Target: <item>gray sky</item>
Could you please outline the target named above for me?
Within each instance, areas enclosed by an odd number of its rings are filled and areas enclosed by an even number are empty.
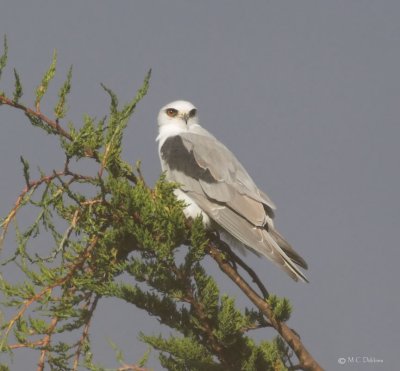
[[[130,161],[142,160],[144,175],[151,184],[158,178],[160,169],[155,140],[157,133],[156,116],[160,107],[176,99],[190,100],[198,107],[201,124],[232,149],[259,185],[278,206],[276,225],[308,263],[310,284],[296,284],[266,260],[248,256],[248,260],[272,292],[289,298],[295,308],[289,324],[298,331],[311,353],[328,370],[394,370],[398,364],[398,347],[400,343],[398,274],[400,217],[400,145],[400,1],[246,1],[103,1],[13,1],[1,6],[0,35],[7,34],[10,47],[9,67],[3,74],[0,91],[12,86],[12,66],[19,70],[25,91],[24,102],[33,102],[33,92],[49,63],[53,49],[57,47],[59,58],[57,78],[50,93],[56,93],[70,63],[74,66],[69,118],[79,123],[84,112],[100,117],[107,112],[108,100],[98,83],[103,82],[117,93],[122,102],[132,97],[150,66],[153,73],[149,94],[140,104],[126,132],[124,158]],[[0,106],[0,213],[5,216],[23,186],[20,155],[50,171],[61,166],[62,157],[56,155],[58,142],[27,125],[24,115]],[[93,324],[92,335],[96,359],[110,367],[115,365],[106,337],[110,338],[126,351],[128,361],[136,361],[146,348],[135,340],[137,331],[158,332],[159,324],[131,306],[104,299]],[[383,360],[381,364],[338,364],[338,357],[365,356]],[[31,369],[32,358],[16,352],[15,370]],[[245,304],[235,287],[225,282],[223,287]],[[42,110],[49,112],[57,98],[49,96]],[[256,337],[270,337],[273,333],[267,330]],[[209,261],[209,271],[216,272],[215,264]],[[13,249],[10,238],[4,248]]]

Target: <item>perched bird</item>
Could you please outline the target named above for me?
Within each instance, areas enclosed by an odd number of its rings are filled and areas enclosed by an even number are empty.
[[[307,269],[307,263],[276,230],[273,222],[275,206],[268,196],[258,188],[250,176],[231,151],[206,130],[200,126],[196,107],[191,102],[179,100],[168,104],[160,110],[158,117],[159,134],[157,138],[159,145],[159,153],[162,169],[166,174],[166,179],[177,183],[181,186],[175,190],[175,195],[187,205],[184,210],[186,217],[194,218],[202,214],[204,225],[209,228],[215,228],[225,233],[257,254],[265,256],[280,267],[296,281],[308,281],[298,267]]]

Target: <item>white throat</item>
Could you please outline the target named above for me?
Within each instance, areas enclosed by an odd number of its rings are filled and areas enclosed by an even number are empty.
[[[159,143],[159,150],[167,138],[177,135],[181,133],[186,132],[189,130],[187,126],[183,126],[181,123],[177,122],[172,122],[168,124],[160,126],[159,129],[159,133],[156,139]]]

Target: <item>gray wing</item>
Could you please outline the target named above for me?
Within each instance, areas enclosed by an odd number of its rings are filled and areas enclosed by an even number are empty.
[[[247,172],[232,153],[212,135],[202,135],[190,133],[182,133],[167,139],[160,148],[160,154],[169,180],[179,183],[184,192],[221,227],[242,243],[268,258],[280,266],[295,280],[307,280],[295,264],[307,268],[306,262],[302,259],[273,227],[273,220],[275,206],[266,194],[259,190]]]

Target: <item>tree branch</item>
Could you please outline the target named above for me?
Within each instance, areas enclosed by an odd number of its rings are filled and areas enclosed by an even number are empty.
[[[29,108],[19,103],[17,103],[3,95],[0,95],[0,102],[7,105],[18,109],[23,111],[26,115],[30,115],[35,117],[46,123],[50,127],[60,135],[69,140],[72,140],[72,136],[62,128],[57,121],[52,120],[43,114],[39,111]],[[88,156],[93,158],[93,153],[92,156]]]
[[[134,364],[129,365],[125,364],[122,366],[115,370],[118,371],[150,371],[150,369],[138,366]]]
[[[5,330],[1,344],[5,341],[9,333],[17,321],[23,316],[26,311],[33,303],[37,301],[41,298],[46,294],[54,289],[59,286],[61,286],[70,280],[78,269],[82,267],[86,260],[97,243],[99,238],[97,235],[90,244],[86,248],[78,258],[76,262],[70,266],[70,271],[63,277],[59,279],[53,284],[46,287],[36,294],[29,299],[24,301],[24,304],[17,314],[10,320],[8,325]]]
[[[249,275],[260,290],[264,298],[268,298],[269,294],[263,283],[261,281],[253,269],[250,268],[239,256],[234,253],[227,243],[218,238],[219,239],[215,242],[217,243],[219,248],[221,248],[222,246],[223,251],[228,253],[232,260],[244,269]],[[215,234],[211,234],[211,238],[215,241]]]
[[[37,371],[43,371],[44,369],[46,356],[48,351],[47,347],[50,343],[51,337],[57,324],[59,320],[56,316],[55,318],[53,318],[49,327],[47,333],[42,342],[42,349],[38,364]]]
[[[229,263],[215,245],[209,244],[207,248],[209,254],[217,263],[222,271],[230,277],[231,279],[268,319],[271,324],[292,349],[296,355],[300,362],[300,366],[305,370],[310,371],[323,371],[322,367],[317,362],[308,351],[302,343],[298,335],[284,323],[277,320],[274,315],[272,310],[267,302],[256,293],[233,267]]]
[[[38,180],[29,182],[21,193],[16,200],[12,209],[4,220],[0,225],[3,229],[1,236],[2,240],[7,232],[9,224],[14,218],[18,210],[23,203],[26,195],[30,192],[29,198],[38,186],[44,183],[48,183],[55,179],[58,175],[65,175],[63,171],[52,175],[42,177]]]
[[[172,264],[171,267],[177,277],[181,281],[186,282],[186,296],[182,299],[189,304],[190,304],[197,316],[200,321],[202,329],[204,333],[207,338],[207,343],[215,353],[217,357],[220,361],[222,366],[227,369],[232,369],[233,365],[230,364],[229,359],[224,353],[224,349],[223,347],[216,338],[213,329],[213,327],[210,323],[209,319],[206,315],[204,305],[196,299],[192,286],[188,279],[188,276],[184,275],[176,266],[175,264]]]
[[[80,356],[81,354],[83,345],[86,339],[88,338],[91,321],[93,314],[97,306],[100,296],[96,295],[91,305],[89,310],[87,319],[80,338],[78,344],[77,349],[75,353],[74,359],[73,366],[72,370],[75,371],[78,369]]]
[[[7,347],[12,350],[16,349],[25,348],[34,348],[38,347],[43,346],[44,340],[43,339],[33,342],[12,344]]]
[[[46,124],[60,136],[65,138],[70,141],[74,140],[69,133],[59,124],[58,120],[53,120],[39,111],[32,109],[12,100],[4,95],[0,95],[0,105],[3,104],[13,107],[22,111],[28,116],[32,116],[40,120]],[[100,160],[98,152],[90,149],[85,149],[85,156],[94,159],[98,162],[100,162]],[[126,178],[135,184],[138,182],[138,178],[132,173],[128,173],[130,174],[125,174]],[[103,163],[101,163],[100,170],[101,175],[103,171]]]

